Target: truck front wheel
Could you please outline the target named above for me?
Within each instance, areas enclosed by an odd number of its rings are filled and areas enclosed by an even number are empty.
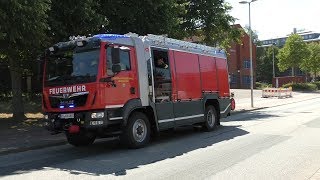
[[[77,147],[82,146],[87,146],[92,144],[95,140],[95,135],[91,133],[80,131],[79,133],[75,133],[75,134],[67,132],[66,131],[66,136],[69,143],[70,144]]]
[[[140,148],[144,146],[149,142],[150,138],[151,131],[150,128],[150,123],[146,115],[140,112],[135,112],[129,117],[127,125],[124,128],[122,135],[120,137],[121,143],[130,148]]]

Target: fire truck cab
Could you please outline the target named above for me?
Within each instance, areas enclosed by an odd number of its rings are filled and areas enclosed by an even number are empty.
[[[134,148],[142,147],[148,143],[152,133],[187,125],[202,125],[206,130],[210,131],[220,124],[220,119],[230,115],[230,111],[234,108],[234,101],[230,94],[226,53],[220,49],[155,35],[140,36],[130,33],[125,35],[107,34],[100,34],[90,37],[84,37],[65,42],[58,43],[48,49],[44,67],[43,86],[43,107],[46,128],[54,134],[64,132],[70,144],[77,146],[89,145],[98,137],[119,136],[121,141],[129,147]]]

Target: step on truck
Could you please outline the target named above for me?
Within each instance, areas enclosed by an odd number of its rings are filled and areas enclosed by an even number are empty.
[[[85,146],[93,143],[96,138],[111,137],[120,137],[121,142],[131,148],[137,148],[142,147],[148,143],[152,133],[156,134],[161,131],[187,125],[202,125],[206,130],[210,131],[220,124],[220,119],[228,116],[235,105],[230,93],[226,53],[220,49],[155,35],[138,36],[137,34],[130,33],[125,35],[109,34],[100,34],[89,37],[77,37],[67,42],[60,42],[47,49],[44,64],[42,108],[44,112],[45,127],[54,134],[64,132],[69,143],[75,146]]]

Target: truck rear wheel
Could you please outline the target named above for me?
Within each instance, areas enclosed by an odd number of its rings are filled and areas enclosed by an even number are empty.
[[[150,138],[151,131],[150,127],[150,123],[146,115],[140,112],[135,112],[129,117],[127,125],[124,129],[124,130],[120,138],[122,144],[130,148],[140,148],[144,146],[149,142]]]
[[[70,144],[77,147],[83,146],[87,146],[92,144],[95,140],[96,136],[91,133],[81,131],[78,133],[74,134],[67,132],[66,131],[66,136],[69,144]]]
[[[214,106],[209,105],[209,106],[206,107],[205,114],[204,116],[205,120],[204,125],[203,125],[206,131],[211,131],[215,129],[218,123],[218,119],[216,110]]]

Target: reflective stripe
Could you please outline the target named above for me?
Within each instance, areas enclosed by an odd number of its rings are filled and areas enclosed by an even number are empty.
[[[160,120],[157,122],[161,123],[174,121],[176,119],[172,118],[174,119],[168,119]]]
[[[177,120],[191,119],[192,118],[201,117],[205,115],[203,114],[197,114],[199,115],[194,115],[190,116],[180,117],[176,118],[168,119],[159,120],[158,122],[160,123],[169,122]]]
[[[229,104],[224,111],[220,111],[220,114],[224,114],[230,106],[232,104]]]
[[[112,118],[108,119],[110,120],[120,120],[124,118],[122,117],[114,117]]]
[[[109,105],[105,106],[106,109],[113,108],[120,108],[124,106],[124,104],[120,104],[122,105]]]
[[[190,116],[182,117],[175,118],[175,120],[179,120],[190,119],[192,118],[204,116],[204,114],[197,114],[199,115],[194,115]]]

